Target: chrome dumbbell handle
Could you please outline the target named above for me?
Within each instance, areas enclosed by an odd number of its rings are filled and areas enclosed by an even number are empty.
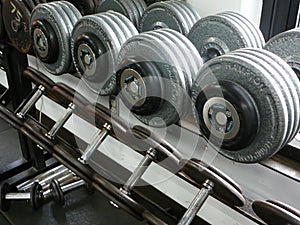
[[[23,193],[8,193],[5,195],[5,199],[8,200],[30,200],[31,196],[31,193],[27,193],[25,192]]]
[[[147,151],[147,153],[137,167],[121,189],[123,191],[127,194],[131,193],[130,192],[149,167],[151,163],[155,160],[156,151],[153,149],[151,149]]]
[[[200,209],[209,196],[212,192],[213,191],[214,183],[207,179],[203,185],[203,188],[199,191],[189,206],[187,210],[179,222],[178,225],[189,225],[193,220]]]
[[[46,135],[49,139],[53,139],[56,135],[57,133],[63,126],[68,120],[71,116],[73,112],[75,109],[75,105],[72,103],[70,103],[68,107],[65,111],[63,115],[61,116],[48,133],[46,133]]]
[[[26,115],[35,104],[41,97],[45,91],[45,87],[41,85],[40,85],[36,91],[32,96],[26,103],[18,113],[16,114],[18,118],[24,119]]]
[[[49,183],[52,179],[57,179],[58,177],[66,175],[70,173],[70,170],[65,167],[62,165],[61,165],[57,167],[52,169],[53,170],[47,171],[47,172],[36,177],[17,186],[17,189],[20,191],[25,191],[30,189],[34,182],[39,182],[43,187]]]
[[[91,142],[87,147],[83,154],[78,160],[84,164],[86,164],[88,160],[96,149],[101,145],[108,135],[108,134],[111,129],[111,125],[107,123],[106,123],[103,128],[103,129],[98,131],[93,138]]]

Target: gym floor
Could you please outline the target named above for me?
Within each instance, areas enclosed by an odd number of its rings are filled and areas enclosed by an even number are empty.
[[[84,187],[67,194],[65,197],[65,206],[59,206],[52,202],[46,203],[41,209],[34,211],[29,204],[23,201],[13,201],[10,210],[7,212],[0,211],[0,225],[138,225],[145,224],[137,220],[121,210],[112,207],[107,199],[103,197],[100,193],[96,192],[92,194],[88,194]],[[0,119],[0,167],[3,166],[20,158],[21,151],[16,130],[11,127]]]

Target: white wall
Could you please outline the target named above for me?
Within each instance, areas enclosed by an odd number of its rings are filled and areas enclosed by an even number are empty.
[[[210,1],[204,0],[187,0],[187,2],[194,6],[198,11],[201,17],[203,17],[225,11],[235,11],[240,13],[247,17],[250,20],[258,25],[259,25],[261,16],[262,6],[262,0],[208,0]]]

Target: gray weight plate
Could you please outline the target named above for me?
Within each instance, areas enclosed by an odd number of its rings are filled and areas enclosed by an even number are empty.
[[[217,15],[213,15],[215,16],[210,16],[200,19],[193,27],[189,33],[188,37],[196,47],[204,61],[207,61],[217,56],[223,55],[234,50],[247,47],[248,44],[244,37],[242,32],[229,20]]]
[[[138,31],[137,29],[131,21],[125,16],[117,12],[113,11],[110,12],[111,15],[115,15],[117,17],[125,24],[126,28],[126,30],[131,31],[128,33],[129,37],[127,39],[134,35],[138,35]]]
[[[166,3],[172,6],[173,8],[174,6],[174,11],[176,8],[176,12],[177,10],[180,15],[181,15],[183,20],[187,27],[188,31],[191,29],[195,22],[192,21],[192,19],[191,15],[187,12],[185,8],[183,8],[183,3],[185,2],[177,1],[169,1],[167,2]]]
[[[139,28],[139,32],[144,32],[161,28],[169,28],[177,31],[185,35],[187,34],[188,30],[188,28],[186,22],[180,13],[176,10],[169,4],[164,4],[164,2],[159,2],[153,4],[146,9],[140,21]]]
[[[148,6],[153,5],[151,4],[158,2],[165,1],[167,0],[145,0],[146,5]]]
[[[295,119],[293,120],[294,124],[294,130],[289,142],[291,141],[299,131],[300,119],[300,89],[300,83],[298,78],[294,71],[291,68],[286,62],[276,55],[266,50],[260,49],[246,49],[249,51],[259,52],[259,53],[263,54],[268,57],[273,59],[281,68],[279,71],[279,73],[286,82],[289,89],[289,93],[291,94],[293,101]]]
[[[228,18],[237,28],[243,35],[243,36],[247,42],[248,43],[248,47],[256,47],[256,41],[250,30],[248,30],[241,20],[240,20],[236,18],[231,15],[227,14],[219,14],[219,16]]]
[[[265,49],[274,53],[283,59],[289,64],[299,77],[300,77],[300,54],[297,47],[295,46],[300,46],[300,30],[296,29],[293,29],[279,34],[269,40],[264,47]]]
[[[192,17],[195,22],[195,23],[199,21],[201,18],[198,12],[195,8],[196,7],[194,7],[190,4],[186,2],[185,1],[184,7],[188,8],[188,12],[192,13],[193,15],[193,17]]]
[[[191,88],[192,84],[192,82],[202,65],[202,60],[199,55],[196,49],[188,39],[183,35],[175,31],[168,29],[159,29],[161,30],[156,30],[156,32],[167,37],[170,40],[172,40],[172,43],[180,50],[177,55],[178,56],[182,56],[182,58],[178,58],[187,65],[186,73],[187,77],[187,83],[189,84],[189,88]]]
[[[149,61],[158,63],[159,68],[161,72],[162,77],[169,81],[168,84],[168,88],[165,88],[164,99],[168,100],[171,104],[163,104],[159,110],[153,114],[148,116],[143,116],[135,115],[139,120],[145,124],[155,127],[164,127],[173,124],[179,120],[177,113],[172,106],[175,106],[176,109],[181,109],[185,98],[180,91],[182,84],[182,79],[176,72],[172,58],[167,51],[164,51],[164,47],[165,47],[161,41],[157,41],[153,39],[149,39],[149,34],[151,37],[151,32],[147,32],[133,37],[126,42],[122,47],[119,54],[118,59],[118,69],[121,69],[127,66],[124,62],[132,60],[136,61],[137,57],[145,62]]]
[[[112,28],[106,31],[111,32],[109,35],[114,38],[113,40],[114,46],[118,53],[118,50],[117,49],[121,47],[122,43],[123,43],[127,40],[125,40],[125,36],[121,29],[118,25],[118,24],[114,22],[114,20],[110,18],[110,14],[108,13],[104,13],[100,14],[94,14],[97,16],[106,24],[107,24],[109,28]]]
[[[196,103],[199,95],[205,87],[207,87],[214,83],[216,78],[219,81],[225,80],[233,82],[243,87],[254,100],[257,107],[260,120],[259,128],[254,140],[249,145],[234,151],[222,148],[218,149],[221,154],[235,161],[246,163],[254,163],[268,158],[278,151],[282,145],[285,136],[287,132],[287,126],[288,122],[286,117],[287,111],[286,107],[284,106],[285,100],[278,84],[267,71],[258,64],[246,58],[234,55],[225,55],[208,62],[202,67],[192,89],[193,90],[192,95],[193,102]],[[195,119],[199,119],[198,112],[194,110]]]
[[[125,23],[117,16],[115,14],[109,13],[108,15],[108,13],[104,16],[107,17],[108,17],[108,19],[113,21],[115,25],[113,25],[117,28],[114,28],[115,32],[117,32],[117,36],[118,36],[120,42],[120,46],[124,44],[128,38],[129,39],[132,36],[130,31],[129,28],[127,28]]]
[[[48,64],[46,63],[42,63],[46,70],[51,73],[55,75],[59,75],[67,72],[71,62],[71,58],[69,55],[70,51],[69,38],[67,35],[69,31],[67,25],[63,23],[64,19],[56,10],[56,9],[51,6],[47,4],[41,4],[36,7],[31,16],[31,25],[33,21],[42,20],[46,20],[52,27],[59,41],[58,44],[58,59],[53,63]]]
[[[73,27],[73,23],[71,19],[68,14],[69,12],[68,8],[66,13],[65,9],[65,5],[64,5],[57,1],[54,2],[51,2],[46,4],[46,7],[51,7],[59,13],[63,20],[62,21],[58,21],[58,23],[62,23],[63,22],[67,25],[68,31],[66,34],[69,38],[70,37]]]
[[[58,4],[62,7],[65,12],[69,17],[73,25],[74,26],[78,20],[79,19],[82,17],[81,13],[79,11],[74,5],[69,2],[65,1],[60,1],[56,3]]]
[[[257,26],[245,17],[242,15],[236,12],[232,12],[233,11],[229,12],[225,12],[225,14],[228,14],[235,17],[243,22],[246,28],[251,30],[252,34],[252,36],[253,34],[257,43],[257,48],[262,48],[265,44],[265,40],[261,31]]]
[[[280,90],[283,94],[288,112],[286,116],[287,116],[288,126],[286,135],[283,142],[282,147],[289,141],[294,132],[295,126],[294,127],[295,115],[295,111],[293,99],[290,92],[289,83],[286,82],[290,79],[285,78],[287,76],[285,71],[283,71],[281,67],[273,60],[266,55],[260,53],[256,51],[249,51],[244,49],[240,49],[242,50],[232,52],[231,54],[239,55],[248,59],[254,61],[265,69],[268,73],[273,75],[272,77],[275,79],[278,84],[280,88]]]
[[[184,54],[181,49],[178,45],[180,45],[180,40],[174,36],[170,35],[166,35],[166,33],[160,33],[159,30],[155,30],[157,31],[151,33],[151,37],[149,37],[149,40],[153,39],[158,42],[158,40],[162,42],[164,47],[163,49],[168,52],[174,65],[178,71],[178,72],[181,77],[182,89],[188,94],[192,83],[191,74],[191,72],[188,63],[185,59],[180,58],[179,56],[183,56]]]
[[[136,20],[135,24],[137,24],[138,25],[140,21],[141,16],[142,17],[144,10],[145,12],[146,7],[145,3],[141,0],[132,0],[133,5],[134,3],[135,8],[133,8],[133,12],[136,18]]]
[[[105,19],[101,18],[101,14],[105,14],[107,13],[102,13],[98,15],[93,15],[82,17],[78,22],[74,28],[72,35],[72,39],[71,44],[73,60],[76,62],[77,52],[74,52],[77,39],[81,36],[84,35],[90,36],[91,35],[99,41],[106,51],[104,55],[108,57],[108,62],[106,70],[108,72],[105,74],[94,74],[102,77],[99,82],[90,82],[88,78],[81,74],[83,77],[83,81],[89,86],[91,90],[98,94],[103,95],[107,95],[114,91],[115,87],[113,75],[116,67],[116,59],[120,45],[119,39],[118,38],[109,24],[107,24]],[[79,65],[75,62],[76,69],[80,73]],[[95,68],[99,70],[97,63],[96,62]]]
[[[96,12],[105,12],[111,10],[118,12],[124,15],[128,18],[136,25],[136,19],[134,14],[132,10],[133,10],[133,5],[131,1],[132,0],[101,0],[97,6],[96,8]]]

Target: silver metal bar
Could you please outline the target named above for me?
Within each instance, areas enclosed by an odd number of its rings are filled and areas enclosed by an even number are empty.
[[[75,105],[72,103],[70,103],[68,107],[64,113],[58,120],[51,129],[46,135],[49,139],[53,139],[56,135],[57,133],[63,126],[68,120],[71,116],[73,112],[75,109]]]
[[[27,102],[21,110],[16,114],[18,118],[23,119],[24,119],[26,115],[35,104],[41,97],[45,91],[45,87],[44,87],[41,85],[40,85],[37,90]]]
[[[122,192],[123,191],[128,194],[129,194],[138,181],[143,175],[146,171],[155,158],[156,152],[154,149],[150,149],[147,153],[143,159],[139,164],[135,170],[126,182],[122,188]]]
[[[66,166],[60,165],[44,173],[40,174],[37,176],[33,178],[18,185],[17,184],[17,188],[20,192],[21,191],[29,190],[35,181],[36,182],[43,182],[49,177],[55,175],[55,177],[50,177],[53,179],[57,176],[61,175],[62,174],[69,170],[65,167]]]
[[[8,193],[5,195],[5,199],[8,200],[30,200],[31,196],[31,194],[29,193],[25,193],[26,192],[22,193]]]
[[[111,129],[111,125],[107,123],[106,123],[103,128],[103,129],[98,131],[93,138],[91,142],[87,147],[83,154],[80,158],[79,161],[83,163],[84,164],[86,164],[88,160],[96,149],[101,145],[106,138],[108,134]]]
[[[213,189],[214,185],[214,183],[207,179],[203,185],[203,188],[199,191],[189,206],[187,210],[179,222],[178,225],[189,225],[193,220],[200,209],[211,193]]]
[[[80,187],[85,185],[85,181],[83,180],[78,180],[78,181],[62,186],[61,187],[61,188],[64,194],[65,193],[66,193]]]

